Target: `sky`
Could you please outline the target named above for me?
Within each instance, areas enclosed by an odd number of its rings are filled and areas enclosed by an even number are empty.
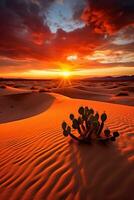
[[[56,0],[0,0],[0,77],[39,78],[44,78],[57,77],[63,71],[69,71],[74,76],[107,76],[111,75],[115,76],[128,75],[134,75],[134,0],[128,0]]]

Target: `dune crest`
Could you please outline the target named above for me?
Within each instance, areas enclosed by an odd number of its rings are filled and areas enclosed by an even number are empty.
[[[4,87],[0,87],[0,96],[3,96],[13,94],[14,94],[29,93],[30,91],[31,90],[24,88],[26,89],[22,88],[17,88],[5,85],[2,86]]]

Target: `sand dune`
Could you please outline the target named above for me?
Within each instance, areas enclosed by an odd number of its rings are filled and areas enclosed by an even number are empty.
[[[123,79],[119,81],[118,78],[117,78],[112,77],[110,81],[103,79],[99,81],[99,80],[86,79],[78,80],[46,80],[16,80],[0,81],[0,96],[11,94],[25,93],[30,92],[36,91],[37,92],[54,92],[60,94],[66,95],[66,96],[78,99],[86,99],[112,103],[125,105],[134,106],[134,81],[131,80],[132,76],[128,78],[128,81]]]
[[[0,123],[3,123],[18,120],[27,118],[40,113],[44,111],[50,106],[54,99],[55,98],[50,95],[45,93],[46,94],[32,93],[18,93],[20,94],[5,95],[0,97]]]
[[[98,101],[96,100],[102,101],[100,100],[107,101],[109,97],[107,94],[99,94],[98,92],[92,91],[88,91],[80,89],[74,88],[62,88],[58,89],[53,89],[54,92],[65,95],[72,98],[81,99],[90,99],[94,100]]]
[[[116,91],[111,91],[102,87],[95,88],[89,87],[78,86],[76,87],[71,87],[63,88],[53,89],[52,91],[57,93],[62,94],[69,97],[79,99],[85,99],[99,101],[112,103],[119,104],[128,105],[133,106],[134,104],[134,96],[132,96],[128,94],[127,96],[123,95],[117,95],[120,94],[120,89],[119,89]]]
[[[55,200],[64,199],[73,200],[77,199],[96,200],[100,199],[107,200],[132,200],[134,196],[133,194],[134,176],[133,170],[134,168],[134,120],[133,115],[134,111],[134,107],[105,103],[94,101],[81,100],[73,99],[56,94],[51,94],[55,99],[49,108],[38,115],[25,119],[4,124],[0,124],[0,199],[5,200],[43,200],[50,199]],[[95,143],[91,145],[81,145],[73,141],[69,138],[65,138],[62,134],[60,127],[62,121],[67,119],[70,112],[77,113],[77,108],[82,105],[88,105],[101,112],[106,111],[108,115],[107,125],[113,130],[117,130],[121,133],[121,137],[116,142],[106,146],[103,146]]]
[[[30,90],[22,88],[17,88],[9,86],[3,85],[3,87],[0,87],[0,96],[3,96],[13,94],[27,93],[31,91]]]

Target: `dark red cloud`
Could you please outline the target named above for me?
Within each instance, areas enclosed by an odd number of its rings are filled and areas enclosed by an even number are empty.
[[[0,0],[0,56],[4,58],[4,61],[1,61],[0,65],[6,67],[6,64],[9,66],[12,58],[13,60],[11,65],[19,68],[19,59],[22,65],[27,63],[21,61],[33,60],[31,62],[32,66],[42,67],[50,66],[55,67],[55,62],[60,62],[70,64],[66,58],[70,55],[77,54],[81,62],[76,66],[80,66],[88,67],[89,61],[81,61],[84,56],[88,55],[92,55],[95,51],[99,49],[103,50],[111,48],[113,51],[117,49],[124,49],[124,51],[128,47],[129,51],[133,51],[132,44],[121,46],[115,44],[111,44],[112,39],[115,40],[111,36],[105,37],[105,33],[115,33],[126,26],[133,24],[134,15],[132,11],[134,7],[132,1],[116,0],[107,1],[101,0],[92,0],[88,1],[84,0],[81,0],[81,2],[85,2],[89,5],[79,3],[81,4],[74,6],[74,23],[80,20],[81,14],[83,19],[87,24],[87,25],[69,32],[66,32],[60,29],[55,34],[51,32],[49,27],[47,24],[47,16],[48,9],[55,0]],[[101,66],[101,64],[96,61],[90,61],[90,65],[95,66],[96,64]],[[133,29],[129,30],[129,28],[125,34],[129,36],[129,32],[133,33]],[[11,58],[7,63],[5,63],[5,58]],[[46,65],[42,66],[40,62],[46,63]],[[86,8],[83,12],[83,7],[85,7],[80,5],[85,5]],[[16,59],[17,65],[14,64]],[[39,64],[36,63],[38,60]]]
[[[51,37],[51,33],[49,28],[45,22],[45,17],[46,16],[41,13],[43,8],[44,14],[49,2],[45,0],[46,4],[42,3],[42,1],[38,2],[41,4],[37,4],[36,1],[28,0],[30,1],[22,0],[2,0],[0,3],[0,55],[3,55],[11,57],[15,57],[15,56],[19,57],[19,55],[23,57],[28,57],[36,55],[39,51],[39,47],[44,41],[46,39]],[[43,4],[43,7],[40,6]],[[39,56],[38,54],[37,57]]]
[[[70,53],[76,52],[81,53],[89,53],[98,45],[103,41],[102,37],[98,34],[94,34],[89,27],[80,28],[68,33],[60,29],[58,30],[56,34],[52,34],[47,24],[46,17],[46,13],[49,6],[55,0],[45,1],[41,0],[37,1],[33,0],[2,0],[0,3],[0,26],[1,24],[0,33],[0,56],[6,56],[11,58],[18,59],[33,58],[41,60],[52,59],[61,59]]]
[[[83,27],[85,28],[80,28],[68,33],[60,29],[57,31],[57,35],[55,39],[52,44],[55,52],[59,52],[59,53],[63,52],[63,57],[64,55],[66,56],[70,54],[77,53],[80,55],[89,54],[98,46],[102,44],[104,41],[104,37],[99,34],[92,32],[92,30],[87,26]]]
[[[88,5],[84,10],[82,16],[80,17],[96,31],[94,32],[103,33],[107,33],[111,34],[117,31],[126,26],[134,24],[134,1],[132,0],[88,0]]]

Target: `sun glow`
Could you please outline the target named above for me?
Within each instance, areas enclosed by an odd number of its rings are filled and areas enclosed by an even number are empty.
[[[71,76],[71,72],[69,71],[64,70],[61,72],[61,76],[64,76],[62,77],[67,78]]]
[[[113,76],[118,76],[119,72],[122,72],[119,74],[124,75],[133,75],[133,70],[132,68],[117,66],[119,67],[107,68],[102,68],[98,70],[97,68],[95,69],[78,69],[76,70],[65,68],[64,67],[59,69],[45,70],[31,70],[20,72],[12,72],[4,73],[0,74],[4,77],[9,78],[31,78],[37,78],[41,79],[48,78],[61,78],[65,80],[66,79],[72,79],[76,77],[82,77],[103,76],[107,76],[110,74]]]
[[[60,87],[63,88],[61,87],[71,86],[71,80],[70,76],[71,76],[73,71],[71,71],[69,70],[64,68],[64,70],[63,68],[60,72],[59,70],[59,75],[62,77],[58,86],[59,87]]]

